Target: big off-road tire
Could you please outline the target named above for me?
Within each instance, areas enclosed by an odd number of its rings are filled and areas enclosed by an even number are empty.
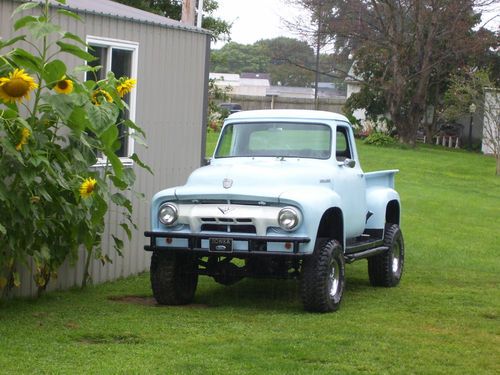
[[[162,305],[181,305],[191,303],[194,297],[198,281],[197,266],[197,259],[189,254],[182,254],[156,251],[152,253],[150,269],[150,277],[153,295],[157,302]]]
[[[303,306],[305,310],[313,312],[331,312],[339,309],[345,286],[345,262],[342,247],[337,240],[327,240],[319,244],[313,255],[305,260],[302,267],[301,280],[301,290]]]
[[[402,232],[397,224],[387,224],[385,229],[384,242],[384,246],[388,247],[387,251],[372,257],[368,258],[368,270],[370,282],[372,286],[394,287],[399,283],[403,274],[404,264],[404,244]]]

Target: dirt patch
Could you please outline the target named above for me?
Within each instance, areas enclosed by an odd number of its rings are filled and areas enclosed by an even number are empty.
[[[124,303],[136,304],[145,306],[164,307],[176,308],[195,309],[202,309],[209,308],[209,306],[205,304],[191,304],[179,306],[166,306],[157,304],[156,300],[152,297],[148,296],[143,296],[126,295],[122,296],[109,296],[108,299],[112,301]]]

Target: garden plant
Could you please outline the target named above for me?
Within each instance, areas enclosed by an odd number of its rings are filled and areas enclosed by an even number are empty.
[[[25,2],[14,11],[14,31],[22,34],[8,40],[0,40],[0,294],[6,295],[11,288],[19,285],[19,268],[28,266],[30,258],[34,263],[33,276],[39,292],[43,291],[64,261],[75,261],[82,246],[86,249],[86,267],[82,282],[84,286],[89,278],[88,267],[92,259],[109,260],[101,248],[105,224],[104,219],[111,204],[117,205],[123,214],[122,233],[130,238],[134,224],[131,219],[132,205],[129,197],[135,177],[133,168],[124,168],[116,153],[120,146],[120,126],[132,137],[144,137],[144,132],[123,114],[128,108],[123,98],[136,86],[136,80],[128,77],[116,77],[110,72],[104,80],[92,80],[100,66],[81,65],[70,70],[64,62],[65,55],[72,55],[86,62],[95,60],[85,42],[76,35],[62,30],[56,21],[68,16],[79,22],[83,22],[79,15],[62,8],[54,10],[47,0],[43,2]],[[120,252],[124,242],[117,233],[113,237],[115,250]],[[148,169],[134,153],[131,158],[140,166]],[[94,167],[99,160],[103,167]],[[66,0],[56,0],[63,5]],[[86,80],[79,79],[86,75]]]

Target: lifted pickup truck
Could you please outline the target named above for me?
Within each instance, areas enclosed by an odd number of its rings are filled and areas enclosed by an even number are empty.
[[[237,112],[226,119],[215,152],[208,165],[194,171],[184,186],[162,190],[153,197],[151,211],[152,230],[144,234],[151,239],[145,250],[152,251],[150,273],[153,295],[159,304],[177,305],[190,303],[194,297],[199,275],[211,276],[221,284],[230,285],[245,277],[300,278],[303,305],[306,310],[320,312],[336,311],[339,307],[345,287],[345,263],[367,258],[370,283],[375,286],[393,287],[399,283],[403,272],[404,258],[404,243],[400,225],[400,198],[394,187],[395,170],[364,173],[361,169],[351,126],[345,116],[329,112],[302,110],[263,110]]]

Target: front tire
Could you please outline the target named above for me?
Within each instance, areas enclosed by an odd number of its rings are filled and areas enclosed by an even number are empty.
[[[150,279],[154,298],[160,305],[182,305],[192,303],[197,286],[198,279],[197,268],[197,259],[189,254],[183,254],[154,251],[151,258],[150,275]]]
[[[402,232],[397,224],[387,224],[385,229],[384,242],[384,246],[388,247],[387,251],[372,257],[368,258],[368,270],[370,282],[372,286],[376,286],[393,287],[399,284],[400,281],[403,274],[404,264],[404,244]]]
[[[301,291],[303,304],[305,310],[313,312],[331,312],[339,309],[345,287],[345,265],[342,247],[338,241],[334,240],[328,240],[320,244],[313,256],[305,260],[302,267]]]

